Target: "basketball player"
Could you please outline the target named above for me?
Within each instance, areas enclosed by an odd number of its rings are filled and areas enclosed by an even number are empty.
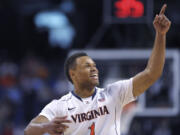
[[[38,116],[34,118],[26,128],[25,131],[25,135],[42,135],[48,133],[51,135],[116,135],[120,135],[120,117],[123,106],[134,100],[154,83],[162,74],[165,60],[166,33],[167,33],[170,27],[171,23],[168,19],[164,14],[166,7],[164,4],[160,12],[155,18],[153,24],[156,31],[156,35],[153,49],[146,68],[141,72],[135,76],[127,80],[120,81],[110,84],[105,88],[101,89],[101,88],[96,87],[99,83],[98,72],[95,62],[88,56],[84,53],[77,53],[68,58],[65,64],[65,68],[67,76],[74,86],[74,91],[70,92],[58,100],[54,100],[45,107]]]

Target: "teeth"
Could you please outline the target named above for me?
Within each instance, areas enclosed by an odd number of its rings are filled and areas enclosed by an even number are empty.
[[[90,76],[92,77],[96,77],[98,75],[96,74],[92,75]]]

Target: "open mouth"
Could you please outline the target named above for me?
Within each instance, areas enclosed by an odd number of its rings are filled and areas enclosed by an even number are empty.
[[[96,74],[92,74],[90,77],[94,79],[98,79],[98,75]]]

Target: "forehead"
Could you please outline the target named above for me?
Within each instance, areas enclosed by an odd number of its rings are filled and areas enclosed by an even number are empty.
[[[76,59],[76,63],[77,65],[80,64],[94,64],[95,62],[88,56],[83,56],[81,57],[80,57]]]

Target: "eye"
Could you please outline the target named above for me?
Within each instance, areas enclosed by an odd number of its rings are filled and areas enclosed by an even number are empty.
[[[90,67],[90,65],[88,64],[86,64],[85,67]]]
[[[90,64],[88,63],[84,65],[84,67],[89,68],[95,67],[96,69],[96,64]]]

